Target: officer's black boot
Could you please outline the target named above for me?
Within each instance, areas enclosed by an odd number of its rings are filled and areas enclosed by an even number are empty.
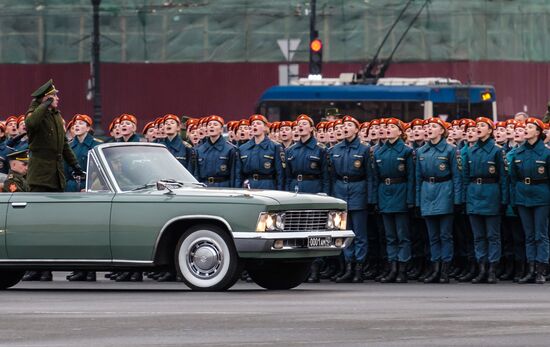
[[[40,281],[52,281],[53,279],[52,272],[50,271],[42,271],[40,275]]]
[[[390,264],[390,270],[385,276],[380,279],[380,283],[391,283],[395,282],[397,276],[398,270],[398,262],[394,261],[393,260]]]
[[[384,262],[382,270],[375,278],[376,283],[377,282],[380,282],[382,278],[387,277],[387,276],[391,271],[391,266],[392,266],[391,262]]]
[[[343,275],[335,279],[335,282],[338,283],[350,283],[354,276],[354,270],[353,263],[351,262],[347,262],[345,267],[345,271]]]
[[[40,272],[34,271],[27,271],[23,277],[22,280],[25,281],[38,281],[40,278]]]
[[[340,255],[338,258],[338,271],[329,279],[332,281],[336,281],[337,278],[341,277],[345,274],[346,270],[346,266],[344,261],[342,257]]]
[[[96,280],[96,272],[94,271],[88,271],[86,277],[86,281],[95,282]]]
[[[460,282],[469,282],[475,277],[476,277],[477,268],[477,264],[475,260],[476,259],[471,259],[468,261],[468,265],[465,270],[463,275],[456,279]]]
[[[396,277],[395,280],[396,283],[407,283],[408,281],[408,275],[406,271],[407,267],[407,262],[399,262],[398,265],[398,272]]]
[[[320,264],[316,261],[314,261],[311,266],[311,269],[309,277],[306,280],[307,283],[319,283],[320,281],[319,275],[320,271]]]
[[[514,276],[513,281],[516,283],[518,283],[519,279],[521,279],[525,274],[525,261],[523,260],[517,260],[515,261],[514,270]]]
[[[450,282],[450,278],[449,271],[451,264],[450,262],[442,262],[440,275],[439,282],[440,283],[448,283]]]
[[[360,262],[357,262],[355,266],[354,277],[353,275],[352,283],[363,283],[363,270],[364,264]]]
[[[488,273],[487,278],[487,283],[492,284],[496,284],[498,281],[496,273],[497,271],[498,263],[496,262],[491,262],[489,265]]]
[[[546,268],[546,264],[542,263],[537,263],[536,266],[536,278],[535,282],[538,284],[544,284],[546,280],[545,275]]]
[[[80,271],[76,271],[72,273],[74,274],[66,279],[69,281],[86,281],[87,273],[88,272]]]
[[[487,264],[485,260],[481,260],[483,261],[479,261],[479,270],[477,276],[474,278],[473,278],[471,282],[474,284],[482,283],[486,281],[487,273]]]
[[[498,278],[501,280],[505,281],[512,280],[514,275],[514,263],[513,256],[508,256],[505,258],[505,262],[504,273]]]
[[[439,282],[440,273],[441,269],[441,262],[437,261],[432,263],[432,272],[424,279],[424,283],[434,283]]]
[[[518,280],[518,284],[534,283],[536,278],[535,269],[535,263],[533,262],[529,262],[527,268],[527,270],[524,276]]]

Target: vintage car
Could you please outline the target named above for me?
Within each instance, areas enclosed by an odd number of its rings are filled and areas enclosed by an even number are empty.
[[[307,275],[312,260],[317,257],[338,255],[353,239],[354,233],[346,228],[346,202],[328,196],[263,190],[205,188],[169,152],[163,145],[144,143],[114,143],[100,145],[89,152],[86,182],[82,182],[82,191],[77,193],[0,193],[0,288],[9,288],[20,281],[25,270],[161,271],[176,270],[187,286],[195,290],[226,290],[236,282],[244,267],[258,285],[268,289],[289,289],[299,285]]]

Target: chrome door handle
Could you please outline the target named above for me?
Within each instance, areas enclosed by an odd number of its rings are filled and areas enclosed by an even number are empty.
[[[10,204],[13,206],[11,207],[16,208],[24,208],[28,205],[27,204],[26,202],[15,202]]]

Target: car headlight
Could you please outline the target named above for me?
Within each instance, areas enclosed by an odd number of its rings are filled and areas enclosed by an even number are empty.
[[[346,230],[347,224],[347,212],[345,211],[330,211],[328,214],[327,225],[327,229],[330,230]]]
[[[274,231],[284,231],[284,219],[285,213],[276,213],[262,212],[259,217],[256,230],[257,232]]]

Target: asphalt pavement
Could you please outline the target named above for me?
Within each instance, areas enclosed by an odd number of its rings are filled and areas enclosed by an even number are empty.
[[[148,280],[142,283],[116,283],[102,278],[96,283],[70,283],[64,280],[64,273],[55,273],[55,282],[23,282],[8,291],[0,292],[0,346],[309,346],[550,346],[550,285],[522,285],[502,283],[496,285],[448,284],[383,284],[368,282],[361,284],[337,284],[326,282],[319,284],[304,284],[291,291],[265,291],[254,284],[239,282],[231,291],[216,293],[193,293],[181,283],[159,283]]]

